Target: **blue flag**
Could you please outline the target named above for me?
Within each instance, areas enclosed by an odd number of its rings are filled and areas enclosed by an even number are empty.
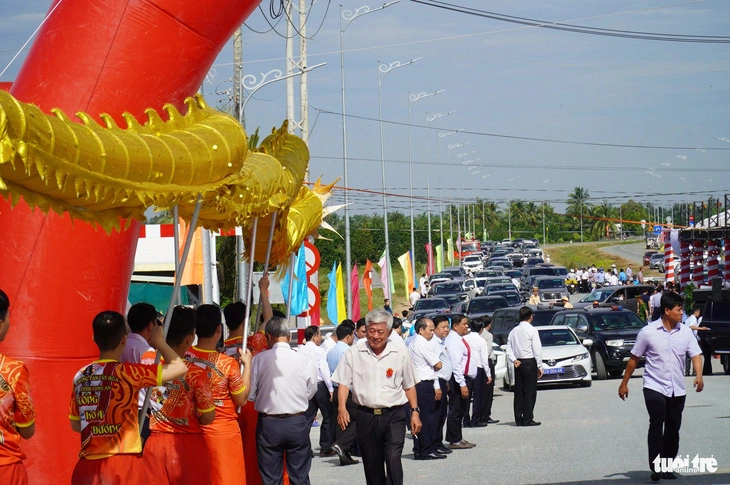
[[[338,317],[337,290],[337,262],[334,262],[332,270],[328,275],[328,277],[330,284],[327,294],[327,313],[330,320],[335,325],[339,323]]]
[[[306,258],[304,245],[302,244],[296,257],[293,270],[294,280],[292,287],[291,307],[290,312],[291,315],[298,315],[308,309],[308,295],[306,269]],[[289,274],[288,270],[282,282],[282,292],[288,302],[289,300]]]

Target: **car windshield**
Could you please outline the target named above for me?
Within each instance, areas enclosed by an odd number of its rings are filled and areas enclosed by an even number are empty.
[[[541,326],[548,326],[553,316],[557,311],[536,311],[533,315],[533,319],[531,323],[534,327]]]
[[[539,276],[543,275],[550,276],[554,275],[553,269],[551,268],[541,267],[543,268],[535,268],[531,269],[530,274],[530,276]]]
[[[553,274],[555,274],[557,276],[564,276],[568,274],[568,272],[566,268],[562,267],[556,267],[558,268],[553,268]]]
[[[477,252],[481,250],[479,243],[473,242],[475,243],[463,243],[461,248],[462,252]]]
[[[487,288],[487,293],[489,294],[498,291],[510,290],[515,288],[513,284],[509,283],[511,284],[490,284]]]
[[[602,302],[606,301],[608,297],[614,293],[614,290],[603,290],[599,289],[599,290],[594,291],[583,298],[579,302],[591,302],[595,301]]]
[[[481,257],[479,256],[475,256],[469,255],[471,256],[467,256],[462,260],[465,262],[481,262]]]
[[[490,298],[488,299],[478,299],[472,300],[469,304],[468,309],[468,313],[475,313],[492,312],[500,308],[504,308],[508,306],[507,301],[503,298]]]
[[[452,293],[457,293],[462,291],[462,284],[458,282],[446,282],[435,285],[433,293],[435,294]]]
[[[416,301],[414,305],[414,311],[423,310],[439,309],[448,308],[448,303],[444,299],[440,298],[423,298]]]
[[[461,300],[458,296],[454,295],[445,295],[444,294],[443,299],[447,301],[447,303],[450,307],[460,302]]]
[[[507,270],[506,272],[505,270],[505,275],[511,278],[519,278],[523,275],[522,274],[519,270]]]
[[[494,296],[501,296],[506,299],[509,305],[515,305],[520,303],[521,301],[519,294],[515,292],[508,292],[502,291],[504,292],[500,292],[494,294]]]
[[[644,327],[644,322],[639,319],[637,315],[631,312],[626,311],[624,312],[610,312],[593,315],[591,317],[595,330],[633,329],[640,329]]]
[[[539,330],[539,336],[543,347],[547,347],[565,345],[580,345],[580,343],[572,332],[568,329],[562,329],[558,328],[554,329],[550,328]]]
[[[650,257],[652,258],[649,259],[654,260],[659,260],[664,259],[664,254],[657,253]]]
[[[536,281],[536,286],[540,289],[561,288],[565,286],[564,280],[561,278],[554,278],[552,279],[540,279]]]

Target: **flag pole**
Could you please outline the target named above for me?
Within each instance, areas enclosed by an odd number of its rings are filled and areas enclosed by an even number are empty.
[[[259,218],[255,216],[253,224],[250,249],[249,272],[247,283],[246,298],[245,302],[247,309],[248,309],[252,294],[252,284],[254,264],[255,250],[258,221]],[[244,352],[247,347],[247,343],[250,326],[250,311],[246,311],[245,315],[244,324],[243,341],[242,348]]]
[[[267,249],[264,266],[264,274],[266,275],[268,272],[270,261],[271,252],[272,248],[276,222],[278,211],[273,212],[269,237]],[[262,296],[260,293],[259,301],[257,307],[257,312],[255,322],[257,326],[262,312]]]
[[[170,299],[170,303],[164,319],[163,333],[166,339],[172,316],[172,311],[180,290],[183,270],[186,263],[202,204],[202,194],[198,194],[195,207],[188,230],[181,258],[178,262],[176,259],[175,281],[172,294]],[[144,426],[150,403],[151,393],[149,392],[151,388],[146,388],[146,393],[143,406],[139,416],[140,432]],[[159,365],[161,359],[161,355],[158,349],[155,359],[155,365]],[[177,213],[177,205],[175,211]]]
[[[288,291],[287,302],[287,322],[288,324],[291,317],[291,307],[293,292],[293,281],[294,273],[295,257],[293,252],[290,256],[290,265],[288,273],[289,279]]]

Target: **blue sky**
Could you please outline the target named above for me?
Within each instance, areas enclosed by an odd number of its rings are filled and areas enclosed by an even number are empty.
[[[630,198],[643,202],[693,201],[730,192],[728,177],[730,151],[622,148],[546,142],[490,136],[486,134],[624,145],[730,148],[729,144],[711,137],[730,137],[730,45],[622,39],[528,27],[452,12],[403,0],[399,4],[354,20],[345,33],[345,52],[348,143],[349,187],[381,191],[381,174],[378,111],[378,61],[386,63],[424,57],[419,62],[390,72],[382,81],[382,118],[399,124],[384,123],[387,192],[408,195],[408,93],[444,91],[412,105],[411,135],[415,196],[426,196],[427,169],[433,196],[452,201],[485,198],[501,202],[516,199],[552,202],[559,210],[575,185],[587,188],[594,202],[620,203]],[[723,0],[675,2],[669,0],[513,1],[458,0],[452,3],[509,15],[610,29],[690,35],[725,35],[730,21],[730,4]],[[309,64],[328,63],[309,74],[311,176],[330,181],[343,175],[339,39],[339,3],[320,0],[313,5],[307,27],[309,36],[322,27],[308,44]],[[0,64],[3,69],[40,23],[51,1],[47,0],[0,1]],[[273,69],[284,70],[285,40],[271,29],[258,9],[244,27],[244,73],[258,76]],[[286,117],[286,82],[278,82],[260,89],[246,105],[247,130],[260,126],[265,133]],[[219,57],[204,89],[212,103],[223,106],[226,95],[211,94],[231,89],[232,49],[228,44]],[[382,211],[382,199],[375,195],[353,195],[353,209],[370,213]],[[454,110],[453,114],[431,124],[442,131],[465,130],[439,141],[436,128],[425,135],[425,116]],[[1,81],[12,81],[21,65],[27,48],[3,75]],[[406,212],[410,203],[407,197],[389,197],[389,208]],[[343,0],[345,10],[383,4]],[[282,35],[286,20],[271,20]],[[417,200],[417,212],[425,210],[426,202]],[[448,144],[466,144],[449,151]],[[473,159],[471,171],[462,163]],[[261,8],[268,13],[268,1]]]

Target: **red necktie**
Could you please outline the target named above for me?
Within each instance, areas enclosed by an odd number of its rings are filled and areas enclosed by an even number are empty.
[[[467,358],[464,373],[465,377],[468,373],[469,366],[470,360],[470,347],[466,340],[463,337],[462,340],[467,350]]]

